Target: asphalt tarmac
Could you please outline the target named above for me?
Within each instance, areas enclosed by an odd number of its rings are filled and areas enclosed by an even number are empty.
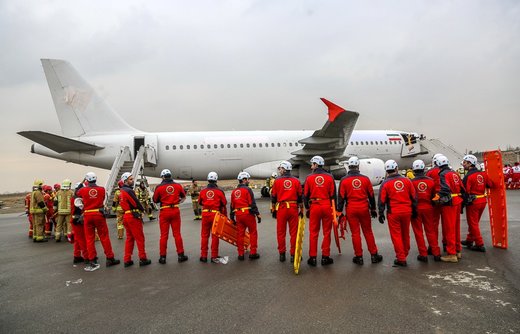
[[[167,265],[158,264],[159,229],[157,222],[144,222],[148,256],[154,261],[150,266],[125,268],[121,265],[106,268],[101,243],[96,243],[102,267],[94,272],[84,272],[83,265],[72,266],[72,245],[65,243],[34,243],[26,237],[28,224],[25,216],[14,214],[0,215],[0,333],[52,332],[61,333],[296,333],[520,333],[520,191],[508,191],[509,250],[492,248],[487,210],[481,224],[488,253],[477,253],[464,249],[462,261],[456,264],[431,262],[426,264],[416,261],[417,251],[413,238],[407,268],[392,268],[394,254],[387,226],[373,220],[376,241],[384,260],[378,264],[371,264],[364,241],[365,265],[359,266],[352,263],[353,252],[349,236],[342,242],[343,254],[332,245],[333,266],[312,268],[306,265],[308,238],[306,230],[304,257],[299,275],[294,275],[290,261],[281,264],[278,259],[274,220],[269,216],[269,200],[256,197],[264,220],[259,226],[259,260],[238,262],[235,247],[221,241],[220,255],[230,257],[227,264],[200,263],[200,221],[194,221],[189,200],[181,206],[183,243],[190,261],[178,263],[171,235]],[[115,256],[123,259],[124,242],[116,238],[115,219],[108,219]],[[461,231],[465,235],[467,227],[464,217]],[[138,260],[135,249],[134,261]]]

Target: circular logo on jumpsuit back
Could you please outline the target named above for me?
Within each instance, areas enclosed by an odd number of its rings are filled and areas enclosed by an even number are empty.
[[[325,181],[323,176],[317,176],[315,179],[315,181],[316,185],[321,186],[324,184],[324,180]]]
[[[394,188],[398,191],[402,191],[404,188],[404,183],[401,181],[399,180],[394,183]]]
[[[454,173],[453,176],[453,180],[455,184],[459,184],[459,181],[460,179],[458,175]]]
[[[213,199],[215,194],[214,193],[212,190],[208,191],[206,194],[208,199]]]
[[[484,184],[484,179],[482,175],[477,175],[477,183],[480,184]]]
[[[417,187],[420,192],[425,192],[428,188],[427,184],[424,182],[419,182]]]
[[[284,189],[291,189],[292,187],[292,181],[290,180],[285,180],[283,183]]]
[[[356,178],[352,180],[352,184],[353,188],[358,189],[361,187],[362,183],[360,179]]]
[[[97,189],[94,188],[89,190],[89,194],[90,198],[97,198],[98,193]]]
[[[170,185],[171,186],[167,186],[166,189],[166,193],[171,195],[172,194],[175,192],[175,187],[174,187]]]
[[[237,199],[241,197],[241,191],[235,191],[234,193],[234,197]]]

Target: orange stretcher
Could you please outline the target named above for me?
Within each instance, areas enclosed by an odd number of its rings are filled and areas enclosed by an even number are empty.
[[[339,213],[336,210],[336,206],[334,201],[332,201],[332,209],[333,221],[333,225],[332,230],[333,228],[335,242],[338,249],[338,251],[341,255],[341,249],[339,237],[339,228],[340,228],[338,220]]]
[[[506,195],[504,180],[502,158],[501,152],[498,150],[485,152],[483,153],[483,157],[485,165],[485,170],[489,178],[493,184],[493,188],[488,189],[487,197],[490,221],[493,247],[508,249],[507,226],[507,218]]]
[[[215,216],[212,227],[212,234],[225,241],[237,247],[237,238],[238,232],[236,227],[231,220],[224,215],[220,213],[216,213]],[[249,247],[250,243],[249,233],[246,231],[244,239],[244,248],[246,251]]]

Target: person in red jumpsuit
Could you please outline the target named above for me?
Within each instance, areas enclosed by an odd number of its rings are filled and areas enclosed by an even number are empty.
[[[513,167],[512,168],[512,188],[510,189],[520,189],[520,164],[519,162],[515,162]]]
[[[441,207],[441,215],[443,234],[446,241],[446,249],[447,255],[441,257],[442,262],[451,262],[456,263],[461,258],[460,227],[460,215],[463,198],[464,189],[458,173],[452,170],[449,166],[449,161],[445,156],[441,156],[438,160],[440,169],[439,177],[440,185],[440,190],[437,197]]]
[[[89,263],[84,269],[87,271],[93,271],[99,269],[99,265],[96,260],[97,254],[95,244],[96,229],[99,236],[106,258],[106,266],[109,267],[119,264],[120,260],[114,258],[114,256],[104,213],[104,202],[106,193],[104,188],[96,184],[97,176],[92,171],[86,174],[85,179],[88,184],[76,190],[76,196],[81,198],[84,207],[83,210],[85,235],[86,239],[89,258]]]
[[[299,212],[302,212],[302,189],[300,181],[291,175],[292,165],[289,161],[282,161],[279,165],[278,169],[280,176],[275,179],[272,188],[271,186],[272,215],[277,221],[277,238],[279,258],[280,262],[286,261],[286,238],[287,226],[289,227],[290,243],[290,262],[294,263],[294,258],[299,218]]]
[[[47,238],[51,238],[54,222],[54,202],[52,194],[52,187],[48,185],[44,185],[43,187],[44,195],[44,201],[47,208],[46,214],[45,220],[46,218],[45,225],[45,237]]]
[[[466,192],[465,193],[464,204],[466,208],[466,216],[468,227],[468,233],[466,239],[461,241],[461,244],[472,250],[482,252],[486,251],[479,227],[481,217],[485,209],[487,203],[486,196],[486,189],[492,187],[493,185],[485,172],[480,171],[476,168],[477,164],[477,158],[473,155],[466,155],[463,159],[462,164],[467,173],[462,181]]]
[[[211,259],[212,263],[219,263],[219,238],[211,233],[212,226],[216,213],[218,212],[227,217],[227,201],[223,190],[217,186],[218,176],[216,172],[210,172],[207,177],[208,185],[200,191],[198,203],[202,208],[201,231],[201,245],[200,262],[207,262],[208,252],[208,241],[211,234]]]
[[[172,175],[169,169],[162,170],[160,175],[163,180],[156,188],[154,192],[153,199],[154,203],[159,203],[160,209],[160,216],[159,220],[160,232],[160,254],[159,263],[166,264],[167,247],[170,227],[171,228],[176,247],[178,258],[178,262],[184,262],[188,260],[188,257],[184,253],[183,241],[181,233],[181,218],[179,204],[185,201],[186,197],[186,194],[183,187],[179,184],[172,180]]]
[[[72,235],[70,240],[73,245],[73,264],[84,263],[88,264],[89,260],[88,252],[86,244],[86,240],[85,235],[83,213],[82,211],[83,205],[80,200],[79,202],[75,200],[79,197],[74,194],[71,199],[71,208],[72,213],[70,222],[72,227]],[[80,183],[77,183],[74,187],[75,190],[79,189]]]
[[[385,169],[387,173],[387,177],[380,187],[378,204],[379,214],[379,223],[384,224],[385,219],[384,212],[387,207],[387,214],[389,230],[396,255],[394,262],[394,266],[406,267],[407,263],[406,259],[408,255],[410,247],[410,237],[409,230],[412,218],[417,217],[417,202],[415,189],[410,179],[399,175],[397,163],[393,160],[389,160],[385,162]]]
[[[428,252],[424,238],[425,233],[431,253],[434,257],[434,261],[440,261],[440,248],[438,244],[438,227],[433,223],[434,215],[434,209],[432,200],[435,196],[435,183],[433,179],[424,175],[425,165],[422,160],[415,160],[412,165],[412,167],[415,177],[412,181],[417,195],[417,216],[412,219],[412,226],[419,252],[417,259],[422,262],[428,262]]]
[[[321,247],[322,255],[321,263],[323,266],[333,264],[333,260],[330,256],[331,233],[333,217],[332,204],[336,202],[336,190],[334,177],[323,169],[325,162],[321,156],[315,156],[310,160],[312,173],[306,177],[304,188],[304,205],[307,210],[306,214],[309,219],[309,238],[310,242],[309,247],[309,258],[307,262],[310,266],[317,266],[317,250],[318,238],[321,225],[323,228],[323,238]]]
[[[440,153],[436,153],[433,157],[432,161],[433,167],[426,172],[426,176],[431,178],[434,182],[434,190],[437,195],[440,190],[440,186],[439,175],[440,169],[438,165],[438,158],[444,155]],[[438,236],[439,232],[441,212],[441,206],[437,204],[433,204],[433,208],[432,231],[435,230]],[[433,252],[430,246],[428,249],[428,254],[433,255]],[[442,241],[444,250],[445,248],[445,239],[443,234]]]
[[[231,193],[230,210],[230,217],[237,227],[237,240],[238,260],[243,261],[244,259],[244,242],[245,230],[248,229],[250,240],[250,250],[249,259],[254,260],[259,259],[261,255],[257,252],[258,244],[257,222],[261,224],[261,216],[257,207],[253,192],[249,186],[250,175],[246,172],[240,172],[237,177],[239,184]]]
[[[378,250],[372,230],[371,223],[371,218],[377,218],[376,206],[373,188],[370,179],[366,176],[361,174],[359,170],[360,163],[358,157],[354,156],[349,159],[347,163],[349,170],[346,176],[341,179],[338,192],[338,206],[337,211],[342,212],[345,206],[345,213],[351,232],[352,241],[354,252],[353,263],[360,265],[364,264],[361,234],[362,230],[371,258],[372,263],[378,263],[382,261],[382,256],[378,254]]]
[[[511,165],[507,164],[505,164],[503,169],[504,179],[504,184],[506,185],[506,189],[511,189],[512,185],[512,169]]]

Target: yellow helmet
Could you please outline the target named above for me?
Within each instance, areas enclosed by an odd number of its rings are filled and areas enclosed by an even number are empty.
[[[39,179],[37,179],[35,180],[33,185],[36,187],[41,187],[43,184],[44,183],[43,180]]]
[[[70,189],[71,187],[71,181],[68,179],[64,179],[62,182],[61,187],[62,185],[62,188],[66,189]]]

